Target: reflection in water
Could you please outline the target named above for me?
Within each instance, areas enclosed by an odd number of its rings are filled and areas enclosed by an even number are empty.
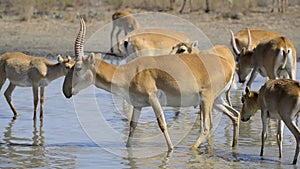
[[[127,153],[129,154],[125,157],[122,158],[127,161],[129,162],[123,162],[123,164],[130,167],[131,168],[137,168],[141,166],[142,163],[145,168],[145,164],[150,166],[147,167],[159,166],[157,167],[161,168],[168,168],[170,159],[172,157],[173,151],[174,150],[168,151],[165,152],[167,153],[164,153],[157,155],[153,157],[147,157],[149,158],[142,157],[140,158],[135,155],[134,154],[134,150],[131,148],[127,148]],[[156,160],[151,160],[151,159],[155,159]]]
[[[50,167],[66,167],[68,166],[72,168],[75,167],[76,161],[74,161],[74,156],[67,153],[62,150],[58,147],[46,147],[42,121],[37,122],[33,120],[33,125],[32,136],[26,135],[27,129],[24,133],[13,128],[18,124],[16,119],[12,119],[8,124],[3,133],[3,141],[0,145],[0,157],[1,167],[17,168],[21,167],[21,168]],[[51,152],[47,151],[52,148]],[[25,133],[25,137],[21,135]],[[22,136],[15,136],[20,135]]]
[[[188,150],[199,135],[201,127],[199,119],[199,108],[181,109],[180,113],[176,114],[173,109],[165,108],[165,116],[169,128],[172,141],[177,142],[173,152],[167,152],[165,141],[157,124],[154,113],[149,110],[142,113],[137,129],[136,139],[130,153],[125,146],[128,133],[127,115],[120,111],[122,105],[102,90],[95,90],[96,98],[105,122],[112,128],[118,136],[124,138],[119,142],[111,140],[104,142],[93,142],[84,132],[78,121],[72,100],[66,100],[56,88],[62,84],[62,79],[51,84],[48,88],[49,93],[48,97],[46,115],[44,119],[44,124],[38,121],[32,124],[30,103],[22,98],[15,98],[15,102],[19,102],[24,112],[17,120],[10,120],[10,109],[1,109],[0,118],[0,168],[106,168],[220,168],[224,169],[235,168],[297,168],[300,163],[295,166],[289,165],[295,150],[295,139],[285,127],[283,146],[283,159],[278,159],[278,149],[276,141],[276,122],[271,120],[268,127],[268,136],[265,149],[266,153],[263,157],[259,156],[261,141],[261,120],[259,111],[249,122],[241,122],[239,141],[237,149],[232,149],[232,121],[226,116],[222,116],[219,124],[213,123],[217,128],[205,142],[195,151]],[[237,110],[241,110],[241,96],[245,86],[238,84],[236,88],[231,91],[232,102]],[[94,128],[94,132],[103,138],[110,134],[102,128]],[[266,80],[258,78],[253,84],[254,90],[258,89]],[[79,105],[85,109],[84,116],[92,116],[85,104]],[[31,91],[19,88],[19,92],[23,92],[23,95],[31,95]],[[1,96],[0,104],[6,101]],[[99,147],[94,143],[98,143],[105,148]],[[120,104],[120,106],[113,105],[113,103]],[[121,151],[121,155],[114,154]],[[111,149],[116,151],[109,151]]]
[[[43,127],[43,121],[40,122],[39,129],[37,127],[37,123],[35,120],[33,123],[33,134],[32,139],[23,138],[13,137],[12,134],[12,129],[15,124],[16,120],[14,119],[12,119],[9,123],[7,127],[5,128],[6,130],[4,133],[4,139],[3,139],[8,146],[37,146],[44,147],[44,139],[43,132],[44,134]],[[32,144],[27,142],[31,142],[32,140]]]
[[[45,142],[44,139],[45,139],[43,135],[44,134],[43,127],[43,120],[40,121],[39,130],[37,130],[37,127],[36,120],[34,120],[34,128],[32,140],[33,140],[33,145],[36,146],[41,146],[43,147]]]
[[[21,167],[30,168],[34,167],[45,166],[45,162],[44,149],[45,151],[44,142],[44,135],[43,137],[44,132],[42,128],[43,128],[43,123],[41,122],[38,128],[35,120],[33,126],[33,135],[30,139],[25,137],[18,137],[14,136],[13,132],[13,128],[16,123],[16,120],[12,119],[9,123],[7,127],[5,129],[3,141],[4,141],[4,144],[0,146],[1,156],[11,163],[10,166],[13,164],[16,167]]]

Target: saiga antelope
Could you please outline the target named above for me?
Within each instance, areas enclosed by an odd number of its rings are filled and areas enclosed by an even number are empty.
[[[217,45],[207,50],[201,51],[203,52],[211,54],[214,54],[224,58],[231,64],[232,71],[234,72],[236,69],[236,65],[234,57],[232,53],[228,47],[223,45]],[[193,49],[188,45],[184,43],[179,43],[173,47],[171,52],[169,53],[172,54],[190,53],[192,53]],[[232,105],[230,97],[230,87],[226,93],[226,99],[228,102],[231,107]]]
[[[249,37],[247,50],[242,50],[242,53],[237,49],[233,34],[231,31],[232,37],[232,45],[235,52],[238,56],[238,71],[237,71],[239,78],[239,83],[244,83],[249,73],[252,72],[249,81],[247,82],[247,86],[251,87],[251,85],[256,76],[258,72],[264,77],[272,79],[283,77],[287,75],[294,80],[296,79],[296,50],[292,42],[287,38],[282,36],[275,38],[259,43],[255,49],[251,50],[251,35],[249,29],[248,31]]]
[[[235,38],[231,38],[231,45],[234,41],[236,43],[236,47],[239,54],[240,52],[238,51],[247,50],[245,49],[251,50],[255,49],[258,44],[264,41],[269,40],[273,38],[283,36],[280,34],[271,32],[263,30],[250,30],[251,36],[251,44],[249,47],[248,38],[248,29],[243,29],[236,33],[236,35],[231,35]],[[235,52],[237,51],[233,49],[234,53]],[[238,55],[237,53],[234,54]]]
[[[298,159],[299,149],[300,134],[299,130],[297,126],[293,121],[294,117],[297,115],[300,110],[300,83],[296,81],[289,79],[279,79],[277,80],[271,79],[264,84],[259,91],[260,92],[252,91],[246,86],[246,94],[242,96],[242,101],[243,105],[241,113],[241,121],[247,121],[261,108],[262,128],[262,132],[261,136],[262,142],[260,156],[263,156],[265,140],[267,136],[266,132],[267,122],[268,122],[267,118],[272,118],[278,120],[277,133],[277,142],[279,149],[279,157],[282,158],[282,149],[283,135],[284,123],[294,136],[296,140],[296,149],[293,161],[293,164],[296,164]]]
[[[33,93],[34,110],[34,114],[33,119],[36,120],[36,115],[39,96],[38,95],[38,87],[40,87],[40,118],[43,119],[44,96],[45,88],[50,82],[62,76],[66,75],[69,69],[73,66],[74,62],[71,57],[63,58],[60,56],[58,56],[58,63],[50,63],[47,59],[40,57],[35,57],[31,56],[18,52],[5,52],[0,58],[0,91],[7,78],[10,82],[10,83],[4,94],[7,101],[10,107],[14,114],[14,120],[18,116],[18,112],[16,111],[15,107],[12,102],[11,96],[16,86],[25,87],[32,87]]]
[[[63,85],[63,92],[66,98],[70,98],[81,90],[91,85],[95,85],[97,87],[123,97],[126,101],[134,107],[130,125],[129,135],[126,146],[131,147],[133,137],[142,108],[148,106],[152,107],[156,115],[159,126],[165,137],[169,150],[173,150],[173,145],[170,138],[166,124],[161,104],[172,107],[183,107],[200,105],[203,116],[203,129],[192,149],[196,149],[209,134],[212,124],[211,119],[213,106],[228,115],[233,122],[234,127],[233,142],[233,146],[237,146],[239,127],[239,113],[223,101],[218,103],[214,101],[221,99],[221,95],[228,89],[233,79],[234,71],[231,71],[231,66],[226,59],[215,55],[207,54],[186,54],[140,57],[124,65],[116,66],[109,64],[102,60],[96,58],[93,53],[87,56],[83,55],[83,43],[86,26],[83,19],[81,19],[81,28],[78,35],[82,41],[75,43],[82,45],[76,48],[77,52],[77,60],[74,66],[68,73],[65,78]]]
[[[201,51],[197,50],[197,51],[194,50],[198,48],[198,41],[195,41],[191,44],[193,45],[188,44],[184,42],[181,42],[173,46],[171,51],[168,53],[171,55],[175,54],[190,53],[196,53]]]
[[[205,11],[207,14],[210,10],[209,4],[209,0],[206,0],[206,7]],[[186,2],[186,0],[183,0],[183,3],[181,8],[179,12],[182,13],[183,10],[185,6]],[[175,1],[176,0],[170,0],[170,9],[173,10],[173,5]],[[189,0],[190,10],[190,12],[194,11],[192,9],[192,4],[191,0]]]
[[[194,51],[192,52],[198,52],[197,44],[198,46],[198,41],[192,41],[192,38],[188,35],[182,32],[174,31],[169,29],[157,28],[145,28],[143,29],[139,29],[132,32],[127,36],[121,45],[124,49],[122,47],[122,55],[126,57],[126,61],[127,63],[137,57],[144,56],[154,56],[165,55],[169,54],[172,49],[173,45],[180,43],[184,43]],[[132,109],[130,105],[129,108],[123,107],[131,112]],[[127,104],[124,102],[124,106]]]
[[[271,12],[275,12],[274,11],[277,6],[278,12],[282,12],[283,13],[287,11],[288,5],[288,0],[273,0],[272,4],[272,8]]]
[[[134,31],[127,36],[124,41],[122,47],[123,45],[124,49],[122,49],[123,53],[127,58],[127,62],[137,57],[142,56],[151,56],[164,55],[169,54],[172,49],[173,46],[179,43],[183,42],[189,46],[190,47],[194,49],[193,51],[197,52],[198,51],[195,47],[196,47],[198,42],[196,41],[192,41],[192,38],[188,35],[182,32],[179,32],[167,29],[157,28],[148,28],[144,29],[141,29]]]
[[[118,28],[118,30],[116,34],[117,44],[118,50],[121,54],[120,40],[119,37],[122,30],[124,31],[125,36],[128,36],[126,35],[134,30],[137,30],[139,27],[139,23],[131,13],[126,11],[118,10],[112,16],[112,21],[113,27],[112,29],[110,38],[111,42],[111,51],[113,54],[113,35],[116,28]]]

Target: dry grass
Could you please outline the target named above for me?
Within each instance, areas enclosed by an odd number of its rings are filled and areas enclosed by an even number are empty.
[[[42,15],[51,15],[55,11],[60,11],[73,10],[73,13],[77,12],[84,8],[89,10],[93,9],[97,12],[97,5],[101,4],[102,5],[108,6],[107,10],[126,9],[139,9],[151,11],[168,11],[170,6],[170,0],[100,0],[102,1],[96,0],[26,0],[26,4],[23,0],[0,0],[0,9],[1,15],[10,15],[19,16],[20,20],[28,21],[33,17],[39,17]],[[211,0],[211,10],[214,12],[227,14],[230,13],[244,13],[250,10],[255,7],[270,8],[273,0]],[[205,5],[205,0],[192,0],[193,9],[204,9]],[[183,0],[176,0],[174,6],[174,10],[178,11],[182,4]],[[289,5],[300,5],[300,0],[289,0]],[[185,9],[187,12],[189,9],[189,3],[187,3]]]

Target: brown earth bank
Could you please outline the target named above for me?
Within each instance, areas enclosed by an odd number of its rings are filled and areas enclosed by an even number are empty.
[[[79,29],[79,16],[84,16],[87,22],[87,33],[86,38],[88,38],[99,29],[111,21],[111,16],[115,10],[115,6],[104,5],[100,2],[92,8],[88,6],[84,7],[70,7],[62,9],[56,8],[45,14],[36,12],[31,18],[23,21],[22,16],[6,12],[0,1],[0,23],[1,27],[0,32],[1,41],[0,46],[0,54],[9,51],[18,51],[37,56],[41,56],[52,57],[58,54],[67,55],[74,55],[74,41]],[[293,41],[298,53],[299,53],[300,39],[299,29],[300,23],[300,6],[296,5],[292,6],[290,5],[286,13],[275,12],[271,13],[269,7],[254,7],[242,12],[219,12],[215,10],[209,13],[205,13],[203,9],[198,10],[190,13],[185,13],[181,14],[176,11],[164,10],[163,12],[178,16],[191,22],[204,32],[213,44],[221,44],[230,45],[230,39],[229,28],[236,32],[244,28],[257,29],[261,29],[281,33]],[[149,12],[149,9],[133,9],[124,7],[133,13]],[[156,12],[162,10],[153,9]]]

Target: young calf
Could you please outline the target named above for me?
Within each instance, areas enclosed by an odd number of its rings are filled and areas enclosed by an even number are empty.
[[[267,122],[267,118],[279,119],[278,120],[277,142],[279,147],[279,157],[282,158],[282,149],[283,129],[285,124],[295,137],[296,141],[296,149],[293,161],[293,164],[296,164],[299,152],[299,147],[300,133],[298,128],[294,122],[293,124],[293,118],[297,115],[300,110],[300,83],[296,81],[289,79],[283,79],[273,80],[273,79],[268,81],[260,88],[259,92],[251,91],[250,92],[249,87],[246,87],[246,94],[242,96],[242,101],[243,105],[241,113],[241,121],[248,121],[257,111],[257,110],[261,109],[262,127],[262,135],[261,133],[262,142],[260,156],[263,156],[263,152],[265,139],[267,135],[266,132]]]
[[[9,105],[14,114],[14,120],[19,115],[15,108],[12,102],[11,95],[16,86],[25,87],[32,87],[34,98],[34,115],[33,119],[36,119],[37,106],[39,97],[38,94],[38,87],[40,87],[40,117],[42,120],[43,116],[44,92],[45,88],[51,81],[56,79],[67,74],[68,70],[74,65],[74,61],[70,57],[64,58],[58,55],[58,63],[50,63],[47,59],[40,57],[35,57],[31,56],[18,52],[5,52],[0,58],[0,91],[7,78],[10,82],[10,83],[4,94]]]

